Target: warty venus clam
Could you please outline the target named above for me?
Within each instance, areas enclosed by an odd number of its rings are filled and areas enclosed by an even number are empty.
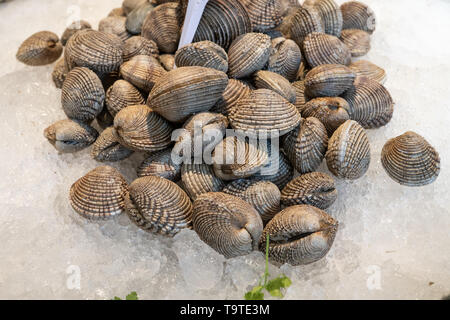
[[[118,142],[117,135],[113,127],[109,127],[102,131],[100,135],[92,146],[91,153],[92,158],[98,161],[103,162],[113,162],[122,160],[130,156],[134,152],[123,146]]]
[[[186,45],[178,50],[175,55],[175,63],[177,67],[190,66],[201,66],[216,69],[226,73],[228,70],[228,58],[227,54],[223,48],[213,42],[205,40],[207,41],[202,41],[193,43]]]
[[[307,35],[303,43],[304,54],[308,63],[312,68],[324,64],[336,64],[349,65],[351,62],[351,53],[347,46],[338,38],[334,36],[323,33],[314,32]]]
[[[79,151],[87,147],[95,142],[98,136],[97,130],[85,123],[75,120],[66,119],[55,122],[44,130],[44,135],[51,144],[59,151],[63,153],[69,153]]]
[[[62,55],[63,47],[59,41],[59,37],[52,32],[46,31],[42,31],[36,33],[32,35],[23,42],[19,48],[16,54],[16,58],[21,62],[28,65],[33,66],[39,66],[48,64],[52,63],[57,60]]]

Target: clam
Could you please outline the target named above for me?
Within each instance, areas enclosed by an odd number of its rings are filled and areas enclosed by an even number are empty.
[[[319,14],[324,28],[324,32],[331,35],[339,37],[341,33],[343,25],[343,17],[340,8],[335,1],[331,0],[307,0],[302,4],[305,6],[311,6],[315,8]]]
[[[144,20],[142,27],[141,35],[146,38],[156,42],[160,51],[166,53],[172,53],[176,51],[180,37],[181,22],[179,3],[175,2],[169,2],[160,5],[151,11]]]
[[[228,57],[224,49],[218,45],[213,42],[205,40],[205,41],[197,42],[189,44],[181,48],[176,52],[175,57],[175,63],[177,67],[192,66],[201,66],[216,69],[226,73],[228,69]]]
[[[118,80],[106,91],[106,107],[110,114],[114,117],[119,111],[128,106],[145,104],[145,100],[141,93],[131,84],[125,80]]]
[[[305,81],[303,80],[299,80],[301,81],[296,81],[292,83],[293,88],[294,87],[296,94],[296,99],[295,104],[294,104],[297,109],[297,111],[301,114],[305,104],[309,99],[306,95],[305,92]]]
[[[307,35],[303,43],[304,54],[309,65],[314,68],[315,67],[324,64],[336,64],[349,65],[351,61],[351,53],[347,46],[338,38],[334,36],[322,33],[313,32]]]
[[[330,175],[319,172],[312,172],[297,177],[288,183],[281,193],[281,203],[285,206],[289,206],[302,204],[311,205],[321,209],[325,209],[331,206],[337,198],[337,192],[334,180]]]
[[[251,75],[255,72],[262,69],[267,63],[269,59],[271,51],[271,40],[269,36],[261,33],[247,33],[236,38],[231,45],[228,52],[229,76],[233,78],[244,78]]]
[[[173,181],[178,181],[181,176],[181,165],[173,162],[171,157],[172,153],[171,149],[166,149],[158,152],[153,153],[144,160],[137,169],[137,173],[138,177],[149,176],[159,176],[166,179]]]
[[[368,138],[363,128],[355,121],[351,120],[348,120],[338,128],[333,134],[329,141],[328,148],[326,155],[326,159],[328,168],[336,177],[346,179],[357,179],[363,176],[368,169],[370,162],[370,147]]]
[[[277,93],[283,97],[291,103],[295,103],[296,99],[296,94],[295,90],[287,79],[280,75],[276,73],[264,70],[260,70],[254,74],[254,81],[256,88],[261,89],[269,89]]]
[[[267,236],[269,236],[269,247],[268,251],[269,259],[279,264],[288,263],[295,266],[309,264],[321,259],[327,254],[333,243],[338,227],[338,222],[329,215],[320,209],[309,205],[297,205],[286,208],[276,215],[265,227],[259,242],[259,250],[265,253]]]
[[[238,197],[242,199],[253,206],[260,215],[263,222],[267,222],[272,219],[274,215],[280,211],[280,191],[276,185],[271,182],[254,179],[239,179],[228,184],[221,192]]]
[[[225,183],[219,178],[215,175],[212,166],[205,164],[186,163],[182,165],[181,172],[181,177],[183,184],[184,188],[191,198],[191,199],[195,200],[199,195],[210,192],[219,192],[225,187]]]
[[[154,9],[153,5],[147,1],[144,1],[142,4],[135,8],[127,15],[126,20],[126,30],[132,34],[140,34],[142,29],[142,27],[144,20],[148,14],[148,13]]]
[[[228,83],[228,78],[226,74],[220,71],[209,68],[195,66],[193,67],[181,67],[171,71],[161,76],[153,88],[146,103],[162,116],[172,122],[180,122],[185,120],[192,114],[204,111],[208,111],[220,98]]]
[[[321,98],[316,98],[309,101],[305,104],[302,113],[303,117],[314,117],[320,120],[324,125],[327,131],[329,138],[339,126],[349,119],[348,111],[350,107],[345,99],[338,97],[323,97]]]
[[[23,42],[19,48],[16,55],[17,60],[25,64],[32,66],[37,66],[46,65],[55,62],[61,55],[63,51],[63,47],[59,40],[58,36],[52,32],[46,31],[42,31],[36,33],[32,35]]]
[[[346,91],[342,97],[348,102],[350,107],[348,111],[350,119],[357,121],[365,128],[377,128],[385,125],[392,119],[394,108],[394,103],[390,94],[385,87],[376,81],[365,77],[357,77],[353,85]]]
[[[267,69],[269,71],[277,73],[284,77],[290,81],[295,81],[297,74],[301,61],[302,57],[300,49],[298,45],[292,40],[283,38],[284,37],[279,37],[272,40],[272,51],[269,58]]]
[[[147,0],[124,0],[122,3],[122,8],[124,15],[128,15],[134,10],[142,5],[147,2],[150,2]]]
[[[112,17],[107,17],[101,20],[100,20],[98,28],[99,31],[104,32],[109,34],[113,34],[119,37],[123,42],[130,38],[133,35],[127,31],[125,24],[126,24],[126,17],[114,16],[110,16]]]
[[[98,124],[101,128],[105,129],[113,125],[114,118],[113,117],[105,107],[104,107],[100,113],[96,118]]]
[[[126,15],[122,7],[118,8],[115,8],[110,11],[108,15],[109,16],[126,16]]]
[[[101,111],[103,107],[105,99],[105,92],[102,83],[96,74],[87,68],[83,67],[78,67],[71,70],[67,75],[62,87],[62,92],[61,99],[63,110],[69,118],[87,122],[93,121]]]
[[[174,55],[170,54],[163,54],[159,56],[159,61],[166,71],[172,71],[174,68],[175,64],[175,60]]]
[[[260,171],[253,175],[252,178],[265,181],[269,181],[275,184],[279,189],[283,189],[286,185],[292,179],[294,175],[294,171],[292,167],[284,153],[277,147],[272,143],[268,143],[267,147],[268,149],[268,155],[269,159],[266,165],[261,168]]]
[[[123,61],[126,62],[132,58],[138,55],[143,55],[152,56],[158,59],[159,57],[159,52],[157,44],[153,41],[140,36],[134,36],[125,41],[123,49]]]
[[[66,68],[65,63],[63,58],[62,58],[57,61],[57,62],[54,67],[52,74],[52,79],[56,87],[61,89],[64,81],[68,73],[67,69]]]
[[[253,91],[247,96],[239,100],[234,108],[229,113],[229,118],[230,124],[234,129],[239,130],[252,137],[264,135],[268,137],[274,137],[283,135],[292,130],[299,124],[301,117],[294,105],[290,103],[274,91],[266,89],[259,89]]]
[[[281,22],[283,18],[284,9],[283,4],[281,0],[253,0],[246,2],[246,8],[251,21],[253,26],[253,31],[258,32],[264,32],[276,28]]]
[[[246,83],[240,80],[236,79],[229,79],[228,84],[223,93],[221,97],[216,104],[210,111],[225,114],[223,115],[228,115],[231,110],[237,103],[240,99],[249,95],[251,91],[250,86]]]
[[[327,132],[325,126],[316,118],[311,117],[301,120],[300,126],[299,126],[283,138],[283,147],[289,160],[296,170],[301,174],[315,171],[320,165],[325,156],[327,150],[328,140]]]
[[[281,27],[284,36],[291,39],[296,42],[299,47],[302,47],[305,37],[309,34],[313,32],[324,32],[324,30],[319,13],[313,8],[305,6],[305,7],[294,8],[291,14],[286,18]]]
[[[79,21],[75,21],[68,26],[65,30],[61,37],[61,42],[63,46],[65,46],[70,37],[74,34],[80,30],[86,29],[90,29],[92,28],[89,22],[88,22],[84,20],[77,20]]]
[[[56,122],[44,130],[44,135],[53,146],[59,151],[63,153],[69,153],[79,151],[87,147],[95,142],[98,136],[98,132],[90,126],[84,123],[75,120],[65,119]]]
[[[350,1],[342,4],[340,8],[342,12],[343,18],[343,29],[360,29],[372,34],[375,29],[376,25],[376,21],[375,14],[370,7],[363,3],[356,1]]]
[[[92,158],[98,161],[102,162],[106,161],[111,162],[119,161],[124,159],[130,156],[133,152],[120,144],[117,139],[117,135],[113,127],[109,127],[102,131],[100,135],[92,146],[91,153]]]
[[[440,158],[438,153],[423,137],[412,131],[407,132],[387,141],[382,150],[381,155],[381,161],[384,168],[391,178],[402,185],[409,186],[420,186],[427,185],[435,181],[439,174],[440,170]]]
[[[314,68],[307,73],[305,80],[305,93],[310,97],[334,97],[340,95],[352,86],[356,76],[354,72],[349,68],[343,65],[337,64],[323,64]]]
[[[66,65],[69,69],[76,67],[86,67],[94,71],[102,73],[107,73],[118,70],[123,61],[123,42],[115,35],[89,29],[81,30],[73,35],[66,44],[65,54],[64,54]]]
[[[192,223],[192,204],[188,196],[178,185],[171,181],[157,176],[147,176],[136,179],[129,186],[129,192],[125,199],[126,211],[130,219],[141,229],[152,232],[169,236],[173,236],[184,228],[190,228]]]
[[[150,92],[154,85],[161,77],[167,73],[165,69],[161,66],[158,60],[152,56],[144,55],[137,55],[132,58],[128,61],[124,63],[120,66],[120,73],[123,78],[138,88],[146,92]]]
[[[355,72],[357,76],[364,76],[371,79],[376,81],[382,84],[386,81],[386,74],[385,70],[370,62],[365,60],[359,60],[350,64],[349,67],[351,69]]]
[[[213,193],[201,194],[194,202],[194,208],[192,218],[193,228],[202,240],[215,250],[227,258],[230,258],[248,254],[257,248],[258,242],[263,229],[263,223],[258,213],[250,204],[239,198],[234,196],[219,192]]]
[[[364,31],[357,29],[347,29],[343,30],[340,38],[345,45],[349,48],[352,57],[359,57],[364,55],[368,53],[370,49],[370,34]]]
[[[71,185],[69,198],[72,208],[83,217],[94,220],[106,219],[120,214],[125,211],[125,197],[127,193],[128,185],[124,177],[115,168],[108,166],[100,166],[91,171]]]
[[[137,105],[135,106],[129,106],[119,111],[114,119],[114,127],[117,133],[118,141],[123,145],[131,150],[152,152],[162,150],[168,147],[171,143],[171,139],[172,127],[168,122],[146,105]]]

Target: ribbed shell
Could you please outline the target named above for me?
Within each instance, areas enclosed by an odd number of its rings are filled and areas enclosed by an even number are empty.
[[[124,63],[120,66],[120,73],[124,79],[145,92],[150,92],[154,85],[163,76],[167,73],[165,69],[161,66],[158,60],[152,56],[144,55],[137,55],[132,58],[128,61]]]
[[[299,7],[294,9],[293,9],[292,13],[286,18],[286,22],[283,22],[282,30],[285,37],[291,39],[296,42],[299,47],[302,48],[305,37],[309,34],[313,32],[325,32],[318,12],[314,8],[310,7]]]
[[[122,3],[122,8],[124,15],[128,15],[129,14],[135,9],[142,5],[144,3],[149,1],[147,0],[124,0]]]
[[[312,206],[306,205],[296,205],[285,209],[276,215],[266,226],[260,239],[259,246],[260,251],[265,252],[267,235],[269,235],[269,259],[279,264],[288,263],[295,266],[309,264],[321,259],[327,254],[333,243],[338,227],[338,222],[322,210]]]
[[[283,143],[283,147],[289,160],[296,170],[301,174],[315,171],[320,165],[325,156],[327,150],[328,140],[327,132],[325,126],[317,119],[313,117],[302,119],[300,126],[285,136]]]
[[[53,146],[59,151],[63,153],[67,153],[79,151],[87,147],[96,141],[99,133],[94,128],[84,123],[75,120],[65,119],[56,122],[44,130],[44,135]]]
[[[237,103],[240,99],[249,95],[251,91],[250,86],[246,83],[240,80],[234,79],[229,79],[228,84],[223,93],[221,97],[216,104],[210,111],[225,114],[223,115],[228,115],[231,110]]]
[[[77,20],[79,21],[75,21],[68,26],[65,30],[61,37],[61,42],[63,46],[65,46],[70,37],[74,34],[80,30],[86,29],[90,29],[92,28],[89,22],[88,22],[84,20]]]
[[[262,167],[262,169],[251,177],[260,180],[269,181],[275,184],[279,189],[283,189],[289,181],[291,181],[294,175],[294,171],[292,167],[284,153],[280,149],[275,149],[273,145],[272,146],[268,145],[268,153],[269,159],[266,165]]]
[[[37,66],[46,65],[55,62],[61,55],[63,51],[63,46],[59,41],[59,37],[55,34],[51,32],[47,31],[42,31],[36,33],[32,35],[23,42],[19,48],[16,55],[17,60],[25,64],[32,66]]]
[[[70,69],[77,67],[86,67],[96,72],[105,73],[113,72],[118,70],[123,61],[123,42],[115,35],[89,29],[81,30],[72,36],[67,43],[64,56],[65,58],[66,66]]]
[[[137,173],[138,177],[149,176],[159,176],[166,179],[173,181],[178,181],[181,176],[181,164],[177,164],[172,161],[172,149],[166,149],[152,154],[143,161],[137,169]]]
[[[126,62],[135,56],[139,55],[143,55],[152,56],[158,59],[159,57],[159,52],[157,44],[153,41],[140,36],[134,36],[125,41],[123,52],[123,61]]]
[[[123,42],[130,38],[133,35],[127,31],[125,24],[126,24],[126,17],[112,16],[111,17],[107,17],[100,20],[98,30],[106,33],[113,34],[119,37]]]
[[[144,20],[149,13],[151,11],[154,9],[153,5],[148,2],[149,1],[144,1],[142,4],[135,8],[127,15],[126,22],[126,30],[132,34],[140,34],[142,29],[142,27]]]
[[[245,131],[246,134],[252,136],[258,136],[266,134],[270,137],[280,136],[294,129],[299,124],[301,117],[294,105],[290,103],[274,91],[267,89],[259,89],[253,91],[247,96],[239,100],[235,107],[230,111],[229,115],[230,125],[235,129]]]
[[[376,81],[365,77],[357,77],[353,85],[346,91],[342,97],[348,102],[350,107],[349,112],[350,119],[357,121],[365,128],[377,128],[385,125],[392,119],[394,108],[394,103],[390,94],[385,87]]]
[[[202,240],[218,252],[228,258],[249,254],[256,248],[263,229],[263,223],[257,211],[248,203],[237,197],[223,193],[206,193],[198,197],[194,202],[193,221],[193,228]]]
[[[303,45],[304,54],[309,65],[314,68],[314,67],[325,64],[338,64],[349,65],[351,62],[351,53],[345,44],[338,38],[334,36],[322,33],[310,33],[304,40]]]
[[[294,88],[296,92],[296,100],[295,104],[294,104],[300,114],[304,108],[305,103],[309,100],[305,93],[305,84],[304,80],[300,80],[302,81],[298,81],[291,83]]]
[[[336,177],[346,179],[357,179],[363,176],[369,168],[370,160],[370,147],[368,138],[364,129],[356,122],[352,120],[348,120],[337,129],[329,140],[328,149],[326,155],[326,159],[328,168]]]
[[[66,77],[68,73],[67,68],[66,70],[64,59],[62,58],[58,60],[58,61],[55,65],[52,74],[52,79],[56,87],[61,89]]]
[[[253,26],[253,31],[258,32],[264,32],[275,28],[281,23],[283,16],[284,10],[283,5],[281,0],[253,0],[251,1],[247,1],[246,8]]]
[[[347,111],[349,110],[349,106],[346,100],[342,98],[338,97],[325,97],[323,98],[316,98],[309,101],[305,104],[302,113],[303,117],[314,117],[320,120],[324,125],[328,133],[329,138],[339,126],[349,119],[349,115]]]
[[[280,211],[280,191],[276,185],[268,181],[263,181],[251,179],[239,179],[228,184],[221,192],[238,197],[252,205],[260,215],[263,222],[268,222],[274,215]]]
[[[91,151],[91,156],[96,160],[102,162],[106,161],[109,162],[114,162],[122,160],[130,156],[133,152],[120,144],[117,139],[117,135],[113,127],[109,127],[103,130],[93,145]]]
[[[225,182],[216,176],[214,173],[212,166],[205,164],[183,164],[181,171],[181,177],[184,187],[184,188],[191,198],[191,199],[195,200],[199,195],[210,192],[218,192],[222,190],[225,186]]]
[[[172,71],[174,68],[175,64],[175,60],[174,55],[170,54],[163,54],[159,56],[159,61],[166,71]]]
[[[372,34],[375,29],[376,25],[376,21],[375,14],[370,7],[363,3],[356,1],[350,1],[342,4],[340,8],[342,12],[343,18],[343,29],[360,29]]]
[[[272,51],[270,55],[267,70],[273,72],[277,73],[284,77],[290,81],[295,81],[297,74],[301,61],[302,57],[300,49],[296,43],[292,40],[279,37],[272,40]]]
[[[146,38],[156,42],[160,51],[166,53],[174,53],[177,49],[178,43],[180,38],[182,22],[180,16],[180,10],[179,3],[175,2],[170,2],[158,6],[147,15],[143,23],[142,28],[141,35]]]
[[[248,33],[252,31],[252,26],[251,21],[243,5],[237,0],[209,0],[206,6],[195,35],[193,41],[196,42],[207,40],[214,42],[226,50],[230,47],[231,43],[240,35]]]
[[[69,198],[72,208],[83,217],[94,220],[106,219],[120,214],[125,211],[125,203],[124,199],[127,193],[128,184],[122,175],[115,168],[108,166],[100,166],[91,171],[71,185]]]
[[[247,33],[236,38],[231,45],[228,52],[229,76],[233,78],[242,78],[250,76],[255,72],[264,68],[269,59],[271,51],[271,40],[269,36],[261,33]]]
[[[341,95],[344,92],[351,87],[357,75],[349,68],[343,65],[337,64],[324,64],[316,67],[307,73],[305,80],[305,93],[310,97],[333,97]]]
[[[68,74],[63,84],[62,89],[61,101],[63,110],[69,118],[87,122],[93,121],[101,111],[103,107],[105,99],[105,92],[102,83],[96,74],[87,68],[83,67],[78,67],[73,69]]]
[[[193,67],[181,67],[171,71],[162,76],[156,84],[148,97],[147,104],[164,117],[170,121],[179,122],[186,120],[192,114],[204,111],[208,111],[220,98],[228,83],[228,78],[226,74],[220,71],[214,69],[195,66]]]
[[[370,62],[365,60],[359,60],[350,64],[349,67],[351,69],[355,72],[357,76],[364,76],[371,79],[376,81],[382,84],[384,84],[386,80],[386,74],[385,70]]]
[[[325,33],[339,37],[341,33],[343,25],[343,17],[340,8],[335,1],[331,0],[306,0],[303,5],[306,6],[312,6],[316,9],[320,16]]]
[[[257,89],[268,89],[273,91],[277,93],[283,97],[291,103],[295,103],[296,99],[296,93],[290,82],[284,77],[276,73],[268,71],[262,70],[254,73],[254,82]]]
[[[412,131],[409,131],[397,137],[389,140],[388,140],[384,146],[381,153],[381,161],[384,168],[390,177],[397,182],[406,186],[420,186],[427,185],[435,181],[439,174],[440,170],[440,158],[438,153],[423,137]]]
[[[125,199],[126,207],[126,211],[130,219],[141,229],[152,232],[169,236],[173,236],[184,228],[191,228],[192,209],[193,209],[192,203],[186,193],[177,185],[173,182],[157,176],[145,176],[137,179],[130,184],[128,196]]]
[[[209,41],[202,41],[189,44],[181,48],[176,52],[175,57],[175,63],[177,67],[194,66],[201,66],[215,69],[226,73],[228,70],[228,58],[227,54],[223,48],[213,42]]]
[[[168,147],[171,143],[171,139],[172,127],[168,122],[146,105],[139,105],[135,106],[129,106],[121,110],[114,118],[114,127],[117,133],[119,142],[129,149],[137,151],[145,151],[150,152],[162,150]]]
[[[133,85],[128,82],[124,80],[117,80],[108,90],[106,93],[106,106],[111,115],[114,117],[119,111],[128,106],[145,104],[145,100],[141,93]]]
[[[258,172],[268,161],[268,155],[267,146],[263,145],[254,139],[250,141],[243,137],[229,136],[221,141],[214,150],[213,155],[213,164],[215,175],[223,180],[233,180],[248,177]]]
[[[338,193],[336,189],[334,180],[330,175],[319,172],[312,172],[297,177],[290,182],[288,184],[281,192],[281,203],[285,206],[289,206],[303,204],[311,205],[321,209],[325,209],[331,206],[337,198]]]
[[[358,57],[363,56],[368,53],[371,47],[370,44],[370,34],[364,31],[357,29],[347,29],[343,30],[340,38],[344,44],[348,47],[351,53],[352,57]]]

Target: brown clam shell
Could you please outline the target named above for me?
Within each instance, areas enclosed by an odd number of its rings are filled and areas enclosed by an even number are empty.
[[[340,38],[344,44],[348,47],[351,53],[352,57],[358,57],[363,56],[368,53],[371,47],[370,44],[370,34],[364,31],[357,29],[347,29],[343,30]]]
[[[44,130],[44,135],[53,146],[60,152],[65,153],[77,152],[87,147],[95,142],[98,136],[98,132],[90,126],[84,123],[75,120],[65,119],[56,122]]]
[[[365,4],[361,2],[357,1],[350,1],[342,4],[340,8],[342,12],[343,18],[343,29],[360,29],[372,34],[375,29],[376,25],[376,21],[375,14],[372,9]]]
[[[359,60],[350,64],[349,67],[351,69],[355,72],[357,76],[363,76],[369,78],[378,82],[382,84],[384,84],[386,80],[386,74],[385,70],[370,62],[365,60]]]
[[[197,164],[194,163],[190,164],[183,164],[181,171],[181,177],[183,184],[184,188],[191,198],[191,199],[195,200],[199,195],[210,192],[218,192],[222,190],[225,186],[225,182],[216,176],[214,173],[212,166],[205,164]]]
[[[292,85],[294,88],[296,92],[296,100],[295,104],[294,104],[297,109],[299,113],[302,113],[305,104],[309,99],[310,98],[306,96],[305,91],[305,83],[304,79],[299,81],[293,82]]]
[[[296,99],[296,94],[295,90],[287,79],[280,75],[276,73],[264,70],[260,70],[254,74],[254,83],[257,89],[268,89],[273,91],[277,93],[283,97],[291,103],[295,103]]]
[[[284,37],[279,37],[272,40],[272,51],[270,55],[267,70],[273,72],[277,73],[284,77],[290,81],[295,81],[297,74],[301,61],[302,57],[300,49],[298,45],[292,40],[283,38]]]
[[[314,68],[314,67],[325,64],[336,64],[349,65],[351,62],[351,53],[347,46],[338,38],[334,36],[322,33],[313,32],[307,35],[303,43],[304,54],[309,65]]]
[[[144,55],[137,55],[132,58],[128,61],[124,63],[120,66],[120,73],[123,78],[138,88],[146,92],[150,92],[156,82],[158,82],[161,77],[167,73],[165,69],[161,66],[158,60],[152,56]]]
[[[167,179],[171,181],[178,181],[181,176],[181,164],[177,164],[172,161],[172,149],[166,149],[152,154],[143,161],[137,169],[137,173],[138,177],[149,176],[159,176],[163,178]]]
[[[28,65],[33,66],[40,66],[49,64],[55,62],[61,55],[63,51],[63,47],[59,40],[58,36],[52,32],[46,31],[42,31],[36,33],[32,35],[23,42],[19,48],[16,54],[16,58],[21,62]]]
[[[108,15],[109,16],[126,16],[126,15],[122,7],[118,8],[115,8],[110,11]]]
[[[134,10],[143,4],[149,1],[147,0],[124,0],[122,3],[122,10],[124,14],[124,15],[128,15]]]
[[[304,7],[298,7],[293,9],[291,14],[286,18],[281,27],[280,27],[282,31],[284,36],[291,39],[296,42],[299,47],[302,48],[305,37],[309,34],[313,32],[324,32],[324,30],[319,13],[315,9],[311,7],[306,6]]]
[[[91,153],[92,158],[98,161],[103,162],[114,162],[122,160],[130,156],[133,152],[120,144],[117,139],[117,135],[113,127],[109,127],[102,131],[100,135],[92,146]]]
[[[125,24],[126,24],[126,19],[125,17],[115,16],[110,16],[112,17],[107,17],[101,20],[100,20],[98,28],[99,31],[111,34],[113,34],[119,37],[123,42],[130,38],[133,35],[127,31]]]
[[[125,80],[118,80],[106,91],[106,107],[111,115],[114,117],[119,111],[128,106],[145,104],[145,100],[141,93],[131,84]]]
[[[163,54],[159,56],[159,61],[166,71],[172,71],[174,68],[175,64],[175,60],[174,55],[170,54]]]
[[[61,89],[64,81],[68,73],[67,68],[66,70],[65,62],[63,58],[62,58],[57,61],[57,62],[54,67],[52,74],[52,79],[56,87]]]
[[[129,33],[134,34],[140,34],[142,30],[142,26],[145,19],[148,14],[154,9],[153,5],[149,2],[145,0],[142,4],[135,8],[127,15],[126,20],[126,28]]]
[[[159,52],[157,44],[153,41],[140,36],[134,36],[125,41],[123,52],[123,61],[126,62],[135,56],[139,55],[143,55],[152,56],[158,59],[159,57]]]
[[[314,68],[307,73],[305,80],[305,93],[310,97],[333,97],[341,95],[344,92],[351,87],[357,75],[349,68],[343,65],[337,64],[323,64]]]
[[[70,37],[74,34],[80,30],[86,29],[90,29],[92,28],[90,23],[84,20],[77,20],[79,21],[75,21],[68,26],[65,30],[61,37],[61,42],[63,46],[65,46]]]
[[[221,97],[216,104],[210,111],[225,114],[223,115],[228,115],[231,110],[237,103],[240,99],[249,95],[251,91],[250,86],[246,83],[240,80],[236,79],[229,79],[228,84],[223,93]]]
[[[284,9],[282,1],[278,0],[253,0],[246,2],[246,9],[249,15],[253,27],[253,31],[258,32],[264,32],[276,28],[281,22],[283,17]]]
[[[224,49],[218,45],[213,42],[205,40],[207,41],[196,42],[189,44],[181,48],[176,52],[175,57],[175,63],[177,67],[194,66],[201,66],[216,69],[226,73],[228,70],[228,57]]]
[[[302,4],[305,6],[311,6],[315,8],[319,14],[324,28],[325,33],[339,37],[341,33],[343,25],[343,17],[340,8],[335,1],[331,0],[307,0]]]

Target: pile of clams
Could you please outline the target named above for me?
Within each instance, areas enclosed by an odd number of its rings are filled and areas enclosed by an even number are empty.
[[[265,251],[266,236],[269,236],[269,259],[276,264],[302,265],[316,262],[328,253],[339,230],[339,222],[327,212],[338,196],[335,179],[356,180],[367,174],[375,150],[371,150],[367,131],[387,125],[393,117],[394,101],[384,85],[386,74],[382,68],[369,61],[358,59],[369,51],[376,25],[375,14],[366,5],[357,1],[349,1],[340,6],[332,0],[285,1],[281,0],[209,0],[192,43],[178,48],[188,0],[124,0],[121,8],[113,9],[99,24],[97,29],[87,21],[75,21],[59,36],[49,31],[38,32],[24,41],[17,53],[17,59],[27,65],[37,66],[55,63],[52,77],[56,87],[62,89],[61,104],[67,119],[61,119],[44,130],[44,135],[59,153],[76,152],[91,146],[92,158],[103,164],[73,183],[69,193],[70,203],[75,211],[87,219],[107,219],[124,213],[141,229],[171,237],[184,228],[192,228],[203,241],[227,258],[248,254],[254,250]],[[436,150],[419,134],[410,131],[389,140],[380,152],[382,165],[390,178],[405,186],[422,186],[433,182],[439,174],[440,159]],[[109,165],[137,153],[142,154],[143,161],[136,169],[136,179],[130,182]],[[325,159],[328,172],[317,171]]]

